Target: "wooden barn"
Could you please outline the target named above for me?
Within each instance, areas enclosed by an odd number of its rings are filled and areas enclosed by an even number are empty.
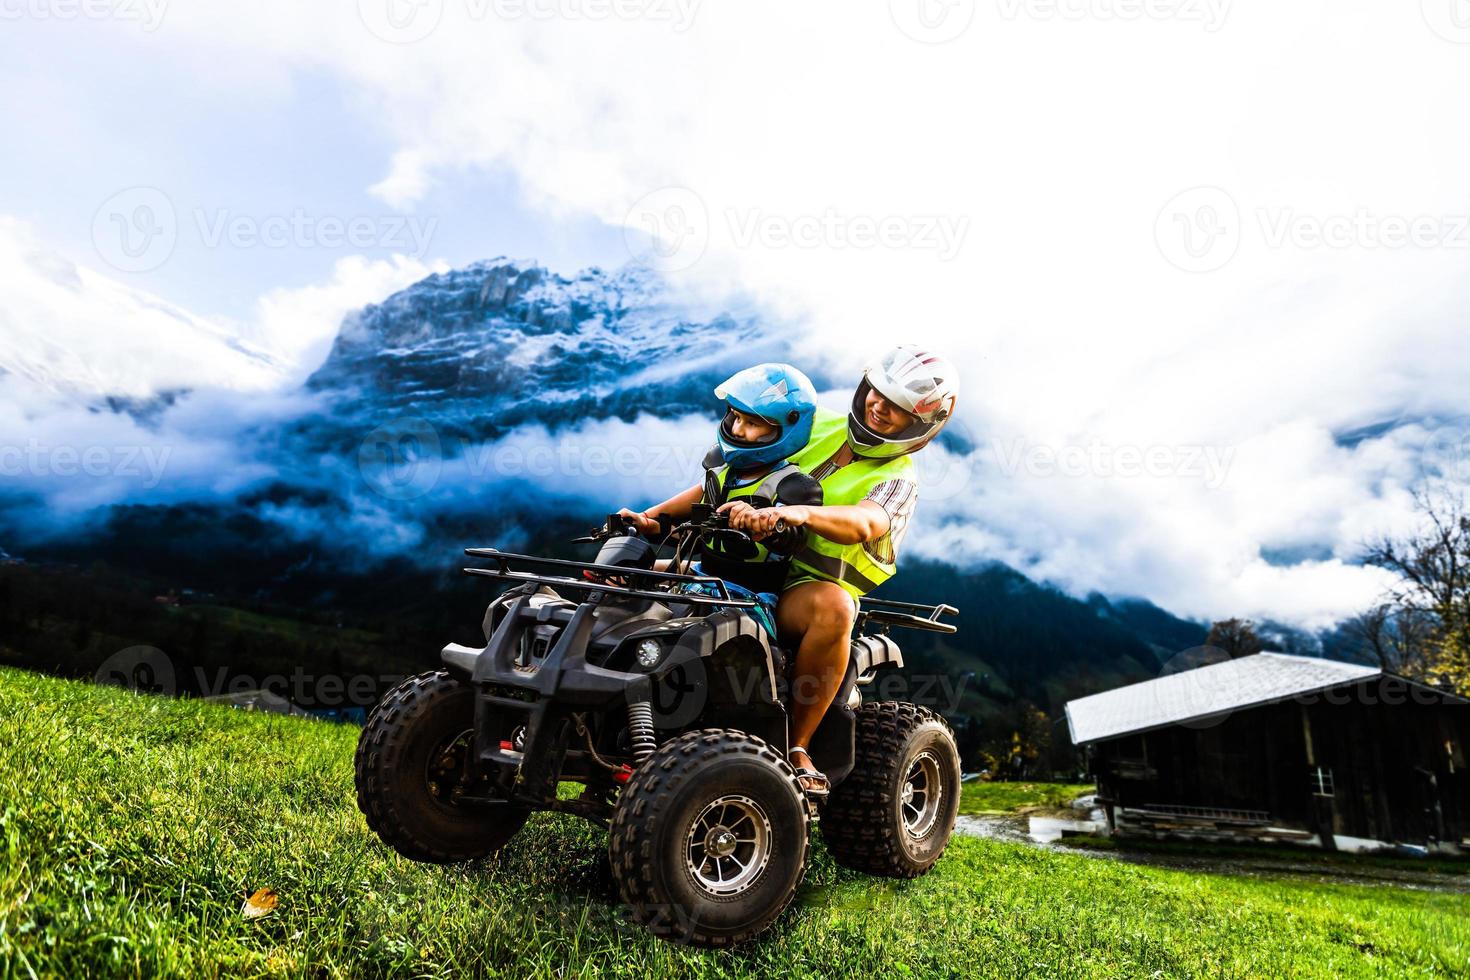
[[[1122,835],[1200,839],[1274,839],[1352,851],[1407,845],[1436,852],[1470,854],[1470,702],[1372,667],[1308,657],[1263,653],[1165,676],[1068,702],[1065,710],[1074,744],[1085,749],[1112,832]]]

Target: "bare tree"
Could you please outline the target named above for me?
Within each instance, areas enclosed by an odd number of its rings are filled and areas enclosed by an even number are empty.
[[[1382,602],[1348,621],[1344,626],[1348,634],[1355,637],[1363,649],[1372,655],[1380,667],[1388,671],[1407,676],[1421,676],[1432,650],[1435,628],[1435,618],[1420,611],[1390,602]]]
[[[1384,537],[1368,546],[1363,561],[1394,573],[1397,580],[1383,603],[1359,616],[1349,627],[1386,669],[1462,691],[1470,691],[1470,518],[1462,493],[1443,486],[1416,489],[1413,500],[1424,521],[1419,531],[1403,539]]]
[[[1227,653],[1232,660],[1262,652],[1262,644],[1256,632],[1252,621],[1231,618],[1213,623],[1205,642],[1206,646],[1215,647]]]
[[[1445,628],[1458,629],[1470,624],[1470,516],[1466,513],[1463,495],[1447,490],[1420,489],[1414,492],[1416,508],[1426,520],[1420,531],[1401,541],[1385,537],[1370,545],[1364,557],[1366,563],[1397,573],[1402,583],[1392,591],[1391,596],[1397,606],[1416,609],[1440,617]]]

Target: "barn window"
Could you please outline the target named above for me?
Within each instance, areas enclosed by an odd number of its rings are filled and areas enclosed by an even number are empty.
[[[1309,779],[1313,795],[1327,797],[1335,796],[1334,783],[1332,769],[1317,766],[1309,774]]]

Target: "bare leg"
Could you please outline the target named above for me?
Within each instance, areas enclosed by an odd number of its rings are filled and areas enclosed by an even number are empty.
[[[807,746],[841,685],[847,664],[853,618],[853,600],[842,588],[830,582],[808,582],[796,586],[783,594],[778,607],[778,630],[798,643],[792,679],[791,741],[793,745]],[[802,751],[792,751],[791,760],[795,766],[814,768],[810,755]]]

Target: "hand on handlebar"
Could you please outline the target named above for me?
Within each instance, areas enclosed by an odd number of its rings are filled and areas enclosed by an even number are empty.
[[[660,523],[658,519],[649,516],[643,512],[634,511],[628,508],[622,508],[617,512],[618,516],[630,519],[641,534],[652,537],[660,533]]]
[[[719,512],[727,515],[731,527],[748,533],[753,540],[760,541],[785,528],[800,526],[805,523],[806,513],[805,508],[799,506],[756,509],[744,501],[733,501],[720,506]]]

